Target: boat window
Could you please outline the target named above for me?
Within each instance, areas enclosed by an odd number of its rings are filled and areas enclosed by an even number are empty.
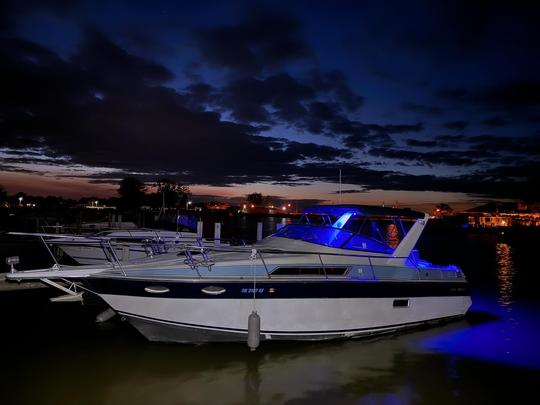
[[[330,277],[333,276],[344,276],[347,270],[347,267],[284,267],[280,267],[272,271],[271,276],[320,276],[324,277],[325,275]]]
[[[314,226],[299,224],[290,224],[277,232],[274,236],[298,240],[331,247],[338,247],[338,248],[350,238],[352,234],[350,232],[339,229],[328,227]]]
[[[333,221],[334,217],[324,214],[303,214],[297,223],[301,224],[322,225],[327,226],[331,226]]]
[[[392,253],[393,249],[384,243],[374,239],[360,235],[354,235],[343,247],[344,249],[353,250],[362,250],[374,252],[387,253]]]
[[[355,235],[351,232],[347,230],[328,227],[298,224],[290,224],[278,231],[274,236],[303,241],[320,245],[336,248],[341,248],[360,251],[368,251],[386,253],[394,251],[382,241],[363,235]]]

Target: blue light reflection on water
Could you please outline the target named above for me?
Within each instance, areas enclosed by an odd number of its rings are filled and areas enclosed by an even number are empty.
[[[514,264],[512,247],[509,243],[500,242],[495,245],[496,253],[497,294],[473,293],[473,304],[469,312],[469,320],[478,316],[490,319],[479,323],[471,322],[471,326],[426,339],[420,343],[422,347],[450,354],[465,356],[477,359],[509,365],[540,369],[540,317],[535,306],[525,301],[521,301],[513,295],[514,281],[518,269]]]

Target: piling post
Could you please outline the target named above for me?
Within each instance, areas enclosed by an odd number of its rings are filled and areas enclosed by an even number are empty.
[[[257,241],[261,241],[262,239],[263,230],[263,226],[262,222],[258,222],[257,225]]]
[[[201,239],[202,237],[203,239],[203,221],[200,221],[200,219],[197,223],[197,238]]]
[[[214,245],[216,246],[220,246],[221,227],[221,223],[215,223],[214,226]]]

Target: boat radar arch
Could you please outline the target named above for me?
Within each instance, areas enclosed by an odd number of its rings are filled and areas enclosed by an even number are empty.
[[[414,224],[403,239],[396,248],[393,253],[393,257],[402,259],[403,265],[414,248],[426,225],[429,218],[429,214],[424,213],[424,217],[416,220]]]

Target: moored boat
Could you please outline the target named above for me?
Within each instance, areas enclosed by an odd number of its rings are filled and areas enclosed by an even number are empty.
[[[124,317],[149,340],[194,343],[221,341],[245,341],[248,335],[248,316],[256,310],[260,318],[260,339],[265,340],[320,340],[355,337],[388,332],[463,316],[471,304],[467,281],[458,266],[437,266],[420,259],[414,248],[428,220],[428,215],[415,211],[356,205],[308,207],[298,223],[288,225],[257,244],[247,247],[220,247],[189,246],[181,253],[171,253],[126,263],[112,262],[105,266],[80,266],[75,269],[67,266],[31,272],[15,272],[7,276],[12,279],[40,278],[56,284],[68,282],[68,290],[80,290],[97,294],[115,311]]]

